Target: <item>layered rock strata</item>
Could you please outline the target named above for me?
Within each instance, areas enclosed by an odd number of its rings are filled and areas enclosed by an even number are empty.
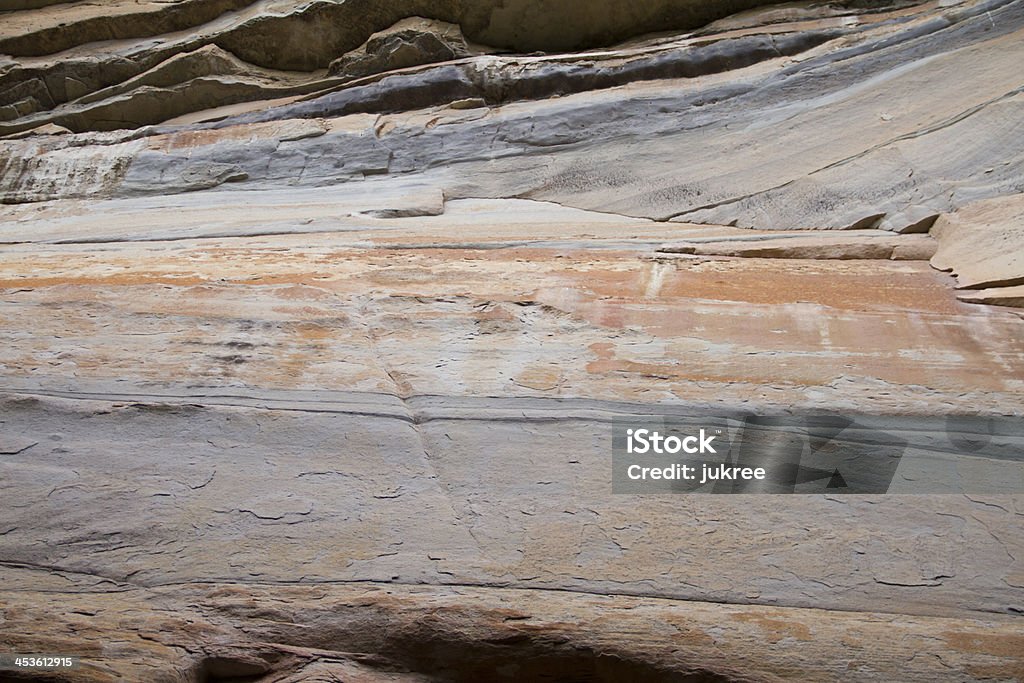
[[[0,214],[0,651],[78,654],[83,665],[50,681],[534,680],[1015,680],[1024,677],[1024,496],[1018,425],[1024,409],[1021,237],[1024,0],[754,7],[757,3],[572,4],[273,2],[184,1],[169,3],[0,3]],[[892,490],[948,473],[964,491],[946,495],[634,496],[611,493],[611,425],[651,415],[786,414],[829,411],[886,421],[892,437],[910,445]],[[998,457],[964,453],[987,418],[1000,425]],[[983,469],[993,489],[970,478]]]

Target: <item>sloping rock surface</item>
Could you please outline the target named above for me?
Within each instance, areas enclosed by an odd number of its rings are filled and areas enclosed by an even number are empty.
[[[230,46],[203,49],[193,33],[152,43],[123,40],[97,50],[86,45],[56,57],[21,58],[4,73],[8,122],[0,130],[13,135],[49,123],[78,131],[138,128],[133,134],[33,137],[6,145],[0,163],[4,202],[36,201],[90,195],[100,186],[109,197],[186,190],[242,179],[251,187],[316,186],[382,173],[421,175],[452,198],[518,196],[632,216],[763,229],[879,228],[902,232],[927,232],[937,216],[978,200],[1019,191],[1019,170],[1024,159],[1019,71],[1024,10],[1018,0],[987,0],[729,29],[702,35],[652,39],[619,49],[582,54],[522,57],[483,55],[345,82],[319,72],[300,74],[244,66]],[[346,122],[318,140],[292,141],[283,147],[260,126],[295,119]],[[66,69],[89,69],[118,55],[124,85],[116,86]],[[455,103],[487,104],[455,119],[444,111],[412,117],[401,112]],[[166,116],[201,120],[200,109],[217,123],[146,128]],[[86,84],[75,97],[54,96],[53,80]],[[119,68],[103,65],[104,80],[115,78]],[[357,112],[377,117],[358,123]],[[496,168],[493,159],[515,159]]]

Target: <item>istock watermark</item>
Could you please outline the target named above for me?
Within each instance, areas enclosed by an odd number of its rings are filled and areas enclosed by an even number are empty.
[[[701,428],[698,436],[693,435],[681,437],[674,435],[663,436],[656,430],[629,428],[627,432],[627,452],[632,453],[644,454],[650,452],[661,454],[676,454],[683,452],[689,454],[717,452],[711,444],[716,437],[707,435],[705,429]],[[716,430],[717,434],[721,434],[721,430]]]
[[[666,415],[617,419],[612,425],[612,491],[627,494],[661,493],[864,494],[910,493],[1024,493],[1024,420],[1014,417],[814,415],[700,417]]]

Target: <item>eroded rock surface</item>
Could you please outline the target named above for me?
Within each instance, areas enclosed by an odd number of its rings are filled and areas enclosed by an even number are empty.
[[[943,215],[932,231],[938,241],[938,251],[932,259],[932,265],[940,269],[954,272],[961,291],[960,298],[969,301],[1020,306],[1020,286],[1024,284],[1024,251],[1020,248],[1024,235],[1024,195],[1016,194],[970,204],[954,214]]]
[[[1024,0],[754,7],[761,3],[393,3],[184,1],[80,3],[0,2],[0,188],[0,650],[79,654],[84,664],[60,681],[746,680],[1001,681],[1024,679],[1024,475],[1016,436],[998,458],[962,457],[958,445],[981,437],[959,419],[1016,421],[1024,417],[1022,223]],[[980,467],[1000,487],[950,495],[636,496],[611,494],[611,423],[644,415],[820,412],[871,415],[943,472],[898,469],[894,491],[930,475],[969,479]]]
[[[80,136],[34,136],[6,145],[0,168],[7,203],[89,195],[100,186],[108,197],[184,191],[242,179],[251,187],[313,186],[361,179],[372,174],[417,174],[452,198],[519,196],[630,216],[765,229],[879,228],[902,232],[927,232],[937,216],[981,199],[1019,192],[1019,171],[1024,157],[1019,70],[1024,12],[1018,0],[931,5],[779,23],[641,41],[620,48],[581,54],[537,56],[482,55],[350,81],[317,72],[300,74],[245,67],[227,46],[201,48],[196,38],[181,55],[171,39],[104,44],[102,53],[80,57],[90,64],[119,52],[129,62],[141,54],[154,63],[101,92],[93,84],[75,100],[52,105],[30,92],[50,68],[68,69],[80,59],[72,52],[53,57],[21,58],[4,73],[10,121],[0,129],[12,135],[52,123],[84,134]],[[271,123],[320,119],[329,127],[322,139],[279,141]],[[188,116],[189,124],[146,128],[164,117]],[[137,131],[100,135],[84,132],[124,127]],[[455,102],[459,109],[423,112]],[[488,106],[465,109],[467,101]]]
[[[457,24],[412,18],[399,22],[385,31],[376,33],[358,50],[343,56],[331,63],[329,71],[332,75],[355,78],[397,69],[452,60],[469,55],[469,48]]]

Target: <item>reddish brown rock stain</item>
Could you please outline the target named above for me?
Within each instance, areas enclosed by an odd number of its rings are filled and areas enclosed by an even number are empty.
[[[951,389],[973,383],[987,389],[1005,389],[1007,380],[1022,376],[975,339],[975,319],[985,321],[985,309],[957,302],[946,276],[930,270],[925,264],[745,259],[650,260],[634,251],[553,250],[544,248],[377,250],[220,246],[145,253],[73,253],[24,259],[13,258],[0,265],[0,288],[74,288],[76,301],[109,300],[110,291],[157,286],[160,303],[154,310],[173,309],[176,314],[231,317],[228,310],[216,314],[209,303],[224,298],[258,301],[264,296],[312,306],[271,306],[276,315],[299,319],[337,318],[339,311],[314,304],[345,303],[356,297],[414,297],[429,302],[442,297],[461,297],[442,313],[434,305],[405,311],[390,322],[406,328],[471,317],[489,333],[515,332],[522,324],[505,306],[474,307],[476,302],[539,302],[546,314],[562,314],[602,329],[627,330],[667,341],[664,360],[646,356],[630,358],[628,348],[604,343],[585,369],[592,374],[627,374],[667,380],[826,384],[845,374]],[[1010,359],[1024,352],[1024,340],[1007,339],[1001,353]],[[291,377],[309,364],[294,354],[286,364]],[[552,385],[546,374],[542,383],[524,376],[526,384]],[[188,288],[168,292],[166,286]]]
[[[743,622],[756,624],[765,632],[769,642],[775,643],[787,638],[791,638],[801,641],[811,641],[813,637],[809,627],[796,621],[789,621],[767,617],[759,614],[749,613],[737,613],[730,616],[735,620]]]
[[[1024,651],[1024,635],[989,634],[981,632],[949,632],[943,634],[949,647],[962,652],[1003,657],[1019,657]]]

